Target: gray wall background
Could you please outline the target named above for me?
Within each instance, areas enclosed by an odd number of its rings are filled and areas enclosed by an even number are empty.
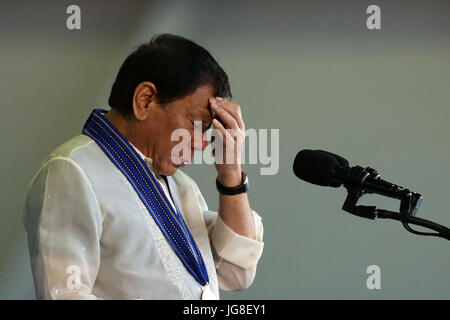
[[[333,190],[306,184],[292,175],[292,161],[299,150],[308,148],[329,150],[348,158],[351,163],[375,167],[386,179],[397,182],[423,194],[425,199],[418,216],[449,226],[450,137],[450,3],[446,1],[359,1],[179,1],[40,1],[3,1],[0,5],[0,138],[2,151],[0,189],[0,299],[35,299],[24,229],[21,220],[23,193],[43,158],[56,147],[79,132],[93,107],[106,107],[109,90],[119,66],[132,49],[157,33],[169,32],[188,37],[208,49],[228,73],[235,101],[241,104],[247,128],[280,128],[280,169],[276,176],[259,175],[260,165],[245,165],[250,177],[252,207],[263,217],[265,232],[265,248],[253,287],[243,292],[222,293],[223,299],[450,299],[450,271],[449,242],[442,239],[415,236],[407,232],[399,222],[362,220],[339,210],[346,196],[344,189]],[[214,185],[215,171],[211,166],[200,165],[184,168],[198,183],[211,208],[217,208],[218,200]],[[380,4],[382,12],[382,30],[370,31],[365,27],[366,9],[369,4]],[[66,9],[71,3],[81,6],[82,29],[77,31],[66,30]],[[381,267],[381,290],[368,290],[366,268],[373,263]],[[398,202],[367,195],[363,203],[398,210]]]

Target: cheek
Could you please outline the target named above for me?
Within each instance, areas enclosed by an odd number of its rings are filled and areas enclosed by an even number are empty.
[[[202,130],[198,130],[194,132],[192,137],[190,141],[190,146],[191,146],[195,149],[202,149],[207,145],[207,141],[206,136]]]
[[[166,143],[161,147],[164,148],[164,154],[169,158],[173,155],[184,158],[187,160],[189,160],[191,152],[191,135],[187,134],[187,131],[183,136],[177,135],[178,139],[176,140],[170,140],[169,143]]]

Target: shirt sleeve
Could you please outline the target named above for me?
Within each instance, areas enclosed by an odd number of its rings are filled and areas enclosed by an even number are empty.
[[[207,226],[219,283],[219,289],[230,291],[246,289],[251,285],[255,277],[257,264],[262,254],[264,245],[263,240],[263,226],[261,217],[252,209],[256,234],[256,239],[252,239],[238,234],[225,224],[216,211],[209,211],[207,205],[197,185],[194,183],[196,190],[197,197],[203,212]]]
[[[25,205],[24,222],[27,231],[33,275],[38,299],[97,299],[92,290],[100,264],[100,240],[102,229],[102,221],[100,209],[92,187],[87,177],[79,165],[69,158],[58,157],[51,160],[41,169],[28,188]]]

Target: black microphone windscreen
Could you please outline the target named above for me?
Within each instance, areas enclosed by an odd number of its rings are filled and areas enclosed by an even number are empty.
[[[305,181],[322,186],[340,187],[341,183],[337,182],[333,179],[333,169],[341,165],[339,162],[332,154],[318,150],[315,151],[311,150],[302,150],[297,155],[294,162],[293,167],[294,172],[297,177]]]
[[[349,168],[349,162],[347,160],[340,156],[336,154],[334,154],[330,152],[322,150],[315,150],[318,152],[324,153],[335,158],[338,162],[339,167],[345,168]]]

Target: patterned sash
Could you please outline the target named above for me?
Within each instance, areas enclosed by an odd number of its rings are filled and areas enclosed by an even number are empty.
[[[196,242],[187,227],[181,214],[177,208],[173,208],[155,177],[147,165],[128,141],[102,114],[108,111],[101,109],[95,109],[91,114],[85,124],[82,133],[88,136],[94,140],[114,164],[129,181],[152,217],[187,269],[200,285],[205,286],[209,283],[209,278],[203,258]]]

